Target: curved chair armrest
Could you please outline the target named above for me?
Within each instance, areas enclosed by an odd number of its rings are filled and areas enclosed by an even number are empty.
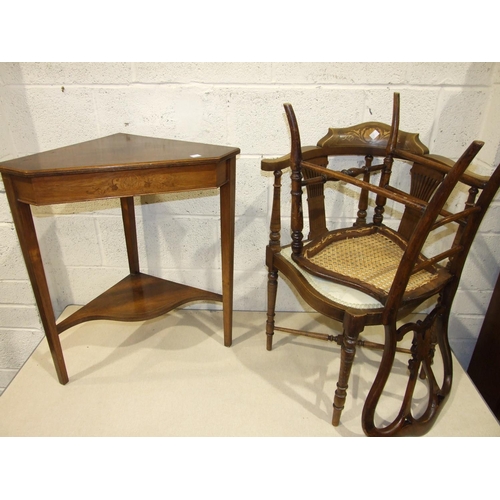
[[[268,159],[263,159],[261,162],[261,170],[266,171],[270,171],[283,170],[290,167],[290,154],[288,154],[278,158]],[[301,148],[303,160],[311,161],[317,158],[325,157],[328,155],[323,148],[316,146],[306,146]]]
[[[425,165],[445,174],[447,174],[455,164],[455,161],[443,156],[435,154],[429,154],[422,156],[413,154],[406,151],[397,150],[393,151],[395,156],[416,163]],[[467,171],[460,177],[460,182],[479,189],[484,189],[489,179],[489,177],[478,175]],[[482,144],[482,141],[474,141]]]

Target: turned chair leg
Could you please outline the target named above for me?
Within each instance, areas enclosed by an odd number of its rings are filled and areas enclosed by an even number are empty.
[[[266,326],[266,347],[268,351],[272,350],[273,337],[274,333],[274,327],[275,307],[277,294],[278,278],[278,270],[271,270],[268,275],[268,306]]]
[[[333,405],[333,409],[332,426],[339,426],[341,414],[344,408],[350,374],[355,355],[357,342],[359,334],[363,331],[365,318],[363,316],[359,317],[352,316],[346,313],[344,320],[344,332],[341,350],[341,360],[339,376],[335,393]]]

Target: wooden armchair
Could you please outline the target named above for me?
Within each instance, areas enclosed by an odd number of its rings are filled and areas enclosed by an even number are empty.
[[[362,428],[368,436],[421,435],[430,429],[449,394],[452,382],[452,360],[448,337],[448,322],[451,308],[466,258],[480,223],[500,184],[500,165],[489,179],[466,173],[467,168],[484,143],[475,140],[456,162],[431,154],[417,135],[399,130],[399,95],[395,93],[391,126],[374,121],[347,128],[332,129],[313,147],[301,147],[298,125],[291,104],[284,105],[291,132],[291,154],[281,158],[262,161],[261,169],[274,172],[274,193],[269,242],[266,251],[268,278],[267,349],[271,351],[274,330],[338,342],[341,346],[341,365],[333,405],[333,425],[339,424],[357,345],[371,345],[358,337],[366,325],[383,325],[385,330],[382,359],[375,379],[365,401],[362,416]],[[283,274],[304,300],[316,311],[343,324],[343,334],[337,336],[279,328],[274,324],[278,274]],[[407,386],[403,393],[401,408],[392,422],[377,426],[375,422],[376,409],[392,368],[396,352],[401,350],[409,353]],[[353,186],[359,193],[357,218],[352,227],[327,230],[325,207],[325,186],[337,185],[341,182]],[[281,179],[283,170],[291,166],[291,244],[281,245]],[[426,257],[422,251],[430,234],[446,224],[454,229],[451,246],[435,255]],[[458,184],[466,185],[468,194],[463,208],[454,214],[443,207]],[[415,416],[411,409],[418,376],[427,383],[426,407]],[[327,167],[330,158],[354,156],[364,158],[363,165],[339,171]],[[423,320],[403,322],[418,306],[431,298],[434,304]],[[402,215],[397,225],[392,218],[390,226],[383,221],[387,200],[392,200]],[[395,187],[390,179],[403,176],[403,168],[410,172],[409,193]],[[302,196],[305,186],[308,195],[307,206],[310,231],[306,241],[303,235],[304,220]],[[434,363],[437,350],[442,358],[442,381],[434,371]],[[413,333],[411,349],[400,349],[399,344],[408,333]],[[372,222],[367,217],[371,198],[373,209]]]

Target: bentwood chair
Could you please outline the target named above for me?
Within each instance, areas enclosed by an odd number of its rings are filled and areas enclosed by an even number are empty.
[[[483,142],[473,141],[456,162],[441,156],[432,155],[417,135],[399,130],[399,94],[394,94],[392,125],[369,121],[349,128],[332,128],[315,146],[302,148],[295,114],[290,104],[284,105],[291,133],[291,153],[281,158],[261,161],[262,170],[274,172],[274,194],[270,228],[270,241],[266,251],[268,278],[267,349],[271,350],[275,330],[335,341],[342,347],[338,382],[334,397],[332,425],[339,425],[357,344],[376,346],[358,337],[367,325],[383,325],[385,332],[384,342],[378,344],[383,351],[377,374],[365,401],[361,417],[363,430],[368,436],[422,435],[430,429],[450,393],[452,381],[452,358],[448,338],[449,315],[466,258],[481,221],[500,184],[500,165],[488,179],[465,171],[482,146]],[[343,333],[337,336],[286,329],[275,326],[275,307],[279,272],[312,309],[343,324]],[[328,230],[324,187],[346,185],[359,194],[357,217],[352,227]],[[377,407],[392,368],[396,352],[408,352],[407,386],[401,388],[401,406],[392,421],[376,419]],[[283,171],[291,166],[291,243],[281,244],[281,181]],[[447,231],[435,231],[445,225],[453,229],[454,236],[445,238],[450,246],[434,255],[423,255],[430,238]],[[416,416],[413,401],[418,379],[427,385],[427,394]],[[461,188],[466,197],[458,210],[450,211],[446,204],[453,192]],[[362,158],[362,164],[336,171],[334,163],[339,158],[349,159],[353,156]],[[421,320],[405,319],[425,302],[425,318]],[[399,346],[407,334],[413,334],[411,348],[405,350]],[[306,207],[310,231],[307,239],[302,235]],[[438,351],[442,359],[440,374],[434,372]],[[391,220],[385,220],[385,210],[391,207]],[[373,207],[373,220],[368,222],[367,211]],[[405,176],[409,177],[406,191],[401,188]],[[302,201],[305,186],[308,206]]]

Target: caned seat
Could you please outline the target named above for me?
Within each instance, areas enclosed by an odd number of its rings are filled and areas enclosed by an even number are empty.
[[[304,247],[301,254],[292,257],[300,266],[312,274],[357,288],[377,298],[380,302],[385,303],[393,283],[395,275],[404,253],[407,243],[396,231],[384,226],[369,225],[362,227],[349,228],[330,232],[313,240]],[[432,294],[452,277],[445,268],[430,264],[427,258],[420,253],[417,260],[421,269],[410,276],[403,299],[422,295],[427,292]]]
[[[448,338],[449,315],[464,264],[480,223],[500,184],[500,166],[488,177],[481,177],[465,171],[484,143],[475,140],[456,162],[430,153],[417,134],[399,130],[399,94],[395,94],[391,126],[377,121],[344,128],[331,128],[316,146],[301,147],[297,121],[291,104],[284,105],[291,133],[291,153],[281,158],[261,161],[262,170],[274,172],[273,206],[270,227],[270,240],[266,250],[268,274],[267,350],[271,350],[275,330],[338,342],[341,346],[341,364],[333,405],[332,425],[339,425],[357,345],[371,344],[358,338],[366,325],[383,325],[385,333],[382,358],[377,374],[365,401],[361,418],[363,430],[368,436],[421,435],[429,430],[449,395],[452,381],[452,361]],[[343,324],[343,333],[337,336],[279,328],[274,322],[278,279],[280,272],[314,310]],[[375,423],[376,409],[392,368],[396,351],[408,352],[408,384],[403,388],[401,408],[394,419],[381,425]],[[353,226],[328,230],[325,206],[325,187],[334,187],[346,183],[359,192],[357,215]],[[291,243],[281,244],[281,180],[283,171],[291,167]],[[453,228],[454,236],[448,246],[431,255],[424,249],[430,235],[443,226]],[[418,376],[427,383],[428,394],[424,410],[415,416],[411,407]],[[445,206],[458,185],[468,190],[462,209],[452,213]],[[340,170],[328,167],[332,159],[359,156],[363,164]],[[432,303],[423,321],[404,320],[429,298]],[[436,352],[441,354],[443,370],[442,380],[433,372]],[[307,192],[308,237],[303,236],[304,221],[303,191]],[[389,222],[384,219],[388,199],[398,208]],[[410,178],[408,191],[391,183],[393,179],[404,179],[405,175]],[[411,350],[400,349],[399,344],[409,334],[413,334]],[[367,217],[370,206],[374,208],[372,221]]]

